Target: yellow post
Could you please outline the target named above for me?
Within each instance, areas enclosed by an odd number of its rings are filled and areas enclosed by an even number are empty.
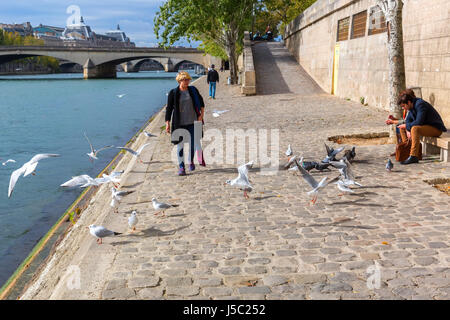
[[[339,59],[339,52],[340,46],[338,42],[335,46],[334,52],[333,67],[332,86],[331,94],[336,94],[337,88],[338,73]]]

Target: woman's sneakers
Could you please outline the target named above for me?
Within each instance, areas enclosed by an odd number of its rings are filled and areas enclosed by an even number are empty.
[[[185,176],[186,174],[185,168],[183,167],[184,168],[179,168],[178,175],[179,176]]]

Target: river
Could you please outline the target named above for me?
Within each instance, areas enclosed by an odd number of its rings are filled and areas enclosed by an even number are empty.
[[[152,71],[128,74],[119,72],[117,79],[108,79],[82,80],[82,74],[68,74],[17,76],[0,76],[0,158],[2,163],[10,158],[18,162],[0,165],[0,287],[12,274],[29,253],[34,246],[79,195],[83,189],[66,190],[59,186],[73,176],[85,174],[95,177],[114,157],[119,150],[112,148],[99,152],[99,159],[92,164],[86,154],[90,151],[88,143],[82,132],[86,132],[93,145],[97,149],[106,145],[123,146],[149,118],[166,103],[166,93],[172,88],[177,86],[175,79],[176,73],[169,73]],[[57,153],[62,157],[45,159],[39,162],[35,176],[20,177],[10,198],[7,195],[11,173],[38,153]],[[117,96],[125,94],[121,99]]]

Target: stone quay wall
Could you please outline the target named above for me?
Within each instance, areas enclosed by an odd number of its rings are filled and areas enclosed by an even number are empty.
[[[388,109],[388,90],[389,73],[387,43],[387,32],[369,35],[368,31],[371,21],[370,10],[376,6],[376,0],[319,0],[286,27],[285,45],[301,65],[326,92],[332,93],[342,98],[349,98],[354,101],[363,101],[370,105]],[[405,56],[406,80],[406,87],[421,87],[422,98],[432,103],[441,115],[447,127],[450,127],[450,0],[406,0],[403,9],[403,36]],[[364,36],[352,39],[352,28],[354,15],[367,10],[366,26]],[[347,40],[338,41],[338,21],[350,17]],[[335,68],[335,48],[338,52]]]

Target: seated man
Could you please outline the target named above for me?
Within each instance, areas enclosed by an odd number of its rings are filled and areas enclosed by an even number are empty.
[[[404,93],[398,97],[398,104],[405,110],[409,111],[404,124],[397,126],[399,127],[403,142],[407,140],[407,138],[411,138],[411,147],[410,156],[405,160],[400,163],[404,165],[414,163],[418,163],[420,136],[438,137],[447,130],[443,122],[441,117],[431,104],[419,98],[415,98],[412,94]]]

